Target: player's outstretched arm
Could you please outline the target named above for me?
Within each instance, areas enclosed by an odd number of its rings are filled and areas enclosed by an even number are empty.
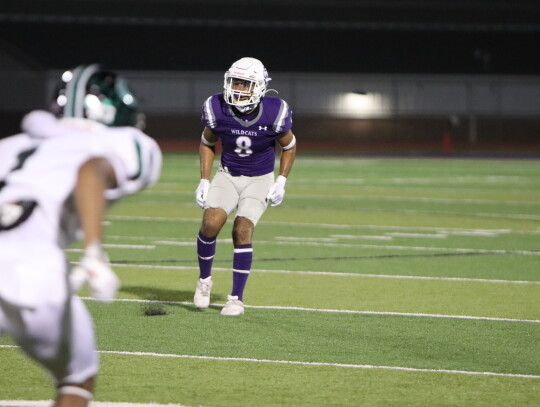
[[[77,208],[81,222],[81,226],[84,234],[84,244],[86,248],[93,242],[102,240],[102,223],[106,208],[106,202],[104,196],[105,190],[116,187],[116,177],[113,169],[110,163],[104,158],[93,158],[83,164],[79,169],[75,191],[75,199]]]
[[[120,285],[120,281],[111,268],[108,257],[101,247],[102,233],[102,224],[106,208],[104,193],[106,189],[110,189],[116,187],[116,176],[110,163],[105,158],[93,158],[82,165],[79,169],[75,191],[75,201],[84,235],[84,242],[85,250],[78,266],[73,269],[70,277],[72,288],[76,292],[86,281],[94,298],[106,301],[112,301]]]

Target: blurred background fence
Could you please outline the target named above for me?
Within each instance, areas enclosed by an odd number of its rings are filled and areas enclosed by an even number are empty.
[[[540,155],[540,77],[530,76],[398,75],[280,73],[274,72],[269,87],[278,90],[278,96],[286,100],[293,109],[294,127],[304,147],[309,150],[357,153],[368,152],[394,153],[487,154],[514,154]],[[201,129],[200,106],[210,94],[221,92],[223,72],[122,71],[137,93],[141,95],[141,109],[147,116],[147,131],[159,140],[166,149],[196,149]],[[42,73],[0,71],[0,87],[5,95],[0,100],[0,127],[3,136],[17,131],[22,114],[32,109],[45,107],[61,72],[55,70]],[[277,95],[270,91],[269,96]]]

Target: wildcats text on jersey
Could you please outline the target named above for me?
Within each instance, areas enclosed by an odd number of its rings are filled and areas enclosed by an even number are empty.
[[[231,134],[237,135],[250,136],[258,136],[258,134],[256,131],[248,130],[231,129]]]

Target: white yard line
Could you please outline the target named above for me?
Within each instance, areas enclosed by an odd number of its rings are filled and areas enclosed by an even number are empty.
[[[159,269],[166,270],[197,270],[199,269],[198,265],[188,266],[171,266],[163,265],[161,266],[155,265],[133,264],[115,263],[110,264],[115,268],[129,268],[148,269],[161,270]],[[230,269],[220,268],[212,268],[213,271],[223,271],[227,270],[230,271]]]
[[[439,251],[459,253],[470,254],[510,254],[529,255],[540,256],[540,251],[516,250],[496,250],[482,249],[460,248],[435,247],[413,246],[391,245],[355,244],[329,243],[302,241],[289,241],[285,242],[281,241],[258,241],[257,244],[293,245],[329,247],[358,248],[401,250],[422,251]]]
[[[135,216],[113,215],[107,215],[107,220],[125,220],[148,221],[154,221],[177,222],[201,222],[201,218],[190,218],[170,217],[166,217],[144,216]]]
[[[187,406],[176,404],[168,404],[146,403],[111,402],[105,401],[104,402],[92,401],[90,404],[91,407],[187,407]],[[0,407],[50,407],[54,400],[0,400]]]
[[[401,232],[388,232],[387,235],[393,237],[402,237],[423,238],[438,239],[447,238],[449,234],[443,233],[421,233]]]
[[[443,277],[421,276],[393,275],[348,273],[332,272],[302,271],[277,270],[253,269],[254,272],[265,273],[299,274],[314,275],[339,276],[352,277],[378,278],[389,279],[421,280],[434,281],[445,281],[468,282],[491,283],[520,284],[530,284],[535,285],[540,284],[540,281],[505,280],[495,279],[464,278],[456,277]],[[223,271],[229,271],[231,270],[226,268],[220,269],[214,268],[214,270]]]
[[[487,283],[522,284],[539,285],[540,281],[505,280],[471,278],[449,277],[414,276],[400,275],[386,275],[372,274],[350,273],[332,272],[304,271],[257,269],[255,268],[251,271],[258,273],[298,274],[314,275],[319,276],[330,276],[353,277],[375,278],[394,279],[417,280],[440,281],[472,282]],[[155,265],[134,264],[112,263],[112,266],[116,268],[135,268],[173,270],[198,270],[198,265],[188,266],[177,266]],[[214,267],[212,271],[231,272],[231,268],[224,268]]]
[[[392,240],[394,239],[390,236],[370,235],[341,235],[333,234],[329,236],[338,239],[348,239],[352,240],[356,239],[361,240],[376,240],[387,241]]]
[[[530,220],[540,220],[540,216],[533,214],[509,213],[510,214],[498,213],[476,212],[460,212],[448,211],[426,210],[400,209],[378,209],[363,207],[358,207],[354,209],[367,212],[388,213],[422,214],[441,215],[448,215],[452,216],[456,215],[465,216],[475,216],[482,217],[511,219]]]
[[[137,245],[115,244],[109,244],[105,243],[101,245],[105,248],[111,249],[112,248],[117,249],[140,250],[155,250],[157,246],[153,245]],[[84,252],[84,250],[79,248],[69,248],[64,250],[67,252],[74,253],[80,253]]]
[[[278,241],[284,241],[305,242],[329,242],[333,243],[338,241],[338,238],[332,237],[328,238],[324,237],[306,237],[284,236],[275,236],[274,238]]]
[[[333,367],[360,369],[374,369],[393,370],[413,372],[446,373],[468,375],[479,375],[509,377],[535,379],[540,379],[540,375],[513,374],[507,373],[484,372],[438,369],[427,369],[392,366],[384,366],[334,363],[318,362],[305,362],[299,361],[277,360],[246,358],[224,357],[184,355],[151,353],[145,352],[128,352],[106,351],[100,351],[100,353],[107,354],[113,354],[139,356],[147,356],[173,358],[198,359],[205,360],[228,361],[233,361],[253,363],[264,363],[289,365],[310,366]]]
[[[498,250],[482,249],[460,248],[436,247],[414,246],[392,245],[355,244],[349,243],[337,243],[335,238],[310,238],[288,237],[276,237],[276,241],[258,241],[257,244],[278,245],[297,245],[317,247],[358,248],[393,250],[430,251],[439,251],[468,254],[506,254],[527,255],[540,256],[540,251],[518,250]],[[179,241],[157,240],[152,242],[155,245],[133,245],[111,244],[102,244],[105,248],[154,250],[156,248],[155,244],[178,246],[196,246],[196,241]],[[218,242],[225,243],[229,243],[232,239],[218,239]],[[69,252],[80,252],[80,249],[65,249]],[[415,237],[421,237],[418,233]],[[432,237],[434,236],[421,236],[423,237]],[[381,240],[379,236],[375,239]],[[367,237],[360,237],[365,239]]]
[[[420,230],[443,231],[481,231],[507,233],[512,231],[509,229],[488,229],[454,228],[426,227],[403,226],[391,225],[368,225],[362,224],[358,225],[350,224],[337,224],[317,223],[301,222],[279,221],[273,221],[265,220],[264,224],[294,226],[331,228],[342,229],[374,229],[397,230]],[[107,215],[107,219],[111,220],[144,221],[160,221],[169,222],[173,221],[178,222],[195,222],[200,223],[202,218],[198,217],[194,218],[172,217],[142,216],[112,215]]]
[[[500,204],[509,205],[540,205],[540,201],[503,200],[492,199],[494,200],[483,199],[465,198],[461,199],[451,198],[415,197],[390,196],[386,195],[376,196],[361,196],[358,194],[340,194],[339,199],[342,200],[366,200],[373,201],[408,202],[446,203],[453,204],[492,204],[496,205]],[[292,193],[287,195],[287,199],[291,198],[296,199],[330,199],[334,198],[326,194],[300,194]],[[363,187],[362,190],[372,189]]]
[[[417,368],[394,366],[355,364],[319,362],[310,362],[283,360],[275,360],[248,358],[205,356],[170,354],[166,354],[147,352],[108,351],[97,351],[101,354],[108,354],[133,356],[169,358],[187,359],[241,362],[250,363],[261,363],[303,366],[333,367],[355,369],[372,369],[413,372],[428,373],[438,373],[449,374],[470,375],[493,376],[532,379],[540,379],[540,375],[516,374],[508,373],[486,372],[458,370],[436,369]],[[0,345],[0,348],[9,348],[14,346]]]
[[[272,310],[299,311],[312,312],[346,314],[368,315],[391,316],[409,317],[430,318],[456,319],[465,320],[475,320],[501,322],[537,323],[540,323],[540,320],[515,319],[511,318],[482,317],[474,316],[438,314],[418,313],[389,312],[375,311],[344,310],[332,309],[325,309],[301,307],[271,306],[264,306],[244,305],[245,308]],[[178,305],[189,306],[194,304],[192,302],[170,301],[131,299],[114,299],[113,302],[153,303],[159,304]],[[225,304],[211,303],[211,307],[222,308]],[[83,300],[90,301],[100,301],[89,297],[82,297]]]
[[[159,240],[155,240],[157,241],[153,241],[153,243],[161,245],[172,246],[191,246],[196,247],[196,241],[192,240],[188,241],[173,241]],[[219,242],[222,239],[218,239]]]
[[[395,250],[428,251],[440,251],[456,253],[473,254],[506,254],[529,255],[540,256],[540,251],[518,250],[499,250],[463,248],[435,247],[418,246],[388,245],[380,244],[376,245],[372,244],[334,243],[323,238],[290,238],[276,237],[276,241],[257,241],[258,245],[264,244],[271,245],[295,245],[319,247],[346,248],[365,248],[372,249]],[[185,246],[194,246],[196,241],[158,240],[151,242],[155,244]],[[218,239],[218,242],[230,242],[232,239]]]
[[[517,205],[540,205],[540,201],[529,201],[507,200],[499,200],[477,199],[469,199],[465,198],[463,199],[443,198],[421,197],[412,197],[390,196],[386,196],[376,197],[370,196],[372,197],[362,197],[362,199],[376,200],[393,201],[418,202],[439,203],[447,203],[480,204],[494,204]],[[355,197],[358,199],[358,196]]]
[[[371,225],[363,224],[359,225],[347,224],[337,224],[315,223],[299,222],[277,221],[265,221],[264,224],[291,226],[341,229],[366,229],[389,230],[430,231],[438,233],[446,233],[454,235],[485,236],[496,235],[506,233],[533,234],[540,234],[540,227],[535,231],[513,231],[510,229],[484,229],[428,227],[403,226],[391,225]],[[107,219],[111,220],[146,221],[175,222],[192,222],[201,223],[201,218],[160,217],[140,216],[108,215]],[[232,219],[227,222],[232,223]]]

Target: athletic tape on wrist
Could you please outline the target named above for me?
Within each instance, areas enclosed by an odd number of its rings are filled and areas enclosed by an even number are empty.
[[[78,396],[90,401],[93,397],[93,394],[89,391],[81,387],[75,386],[61,386],[58,391],[58,395],[71,395]]]

